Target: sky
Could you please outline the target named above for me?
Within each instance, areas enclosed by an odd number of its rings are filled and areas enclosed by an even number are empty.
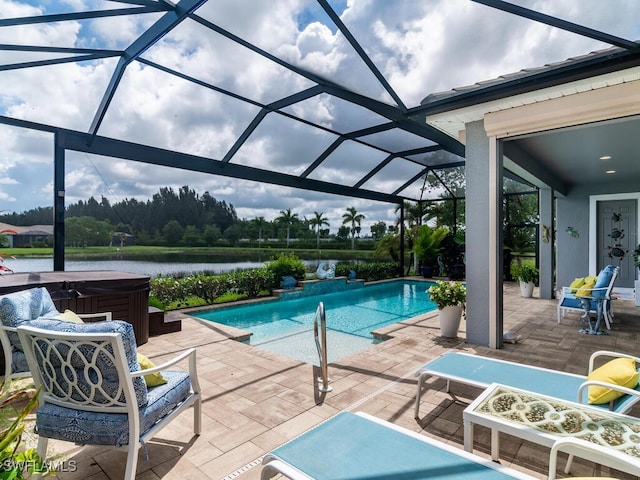
[[[530,67],[537,67],[608,47],[600,42],[513,16],[467,0],[342,0],[329,2],[406,106],[415,107],[429,94],[471,84]],[[381,220],[391,225],[397,216],[393,205],[190,172],[75,152],[67,152],[65,178],[66,204],[105,196],[112,204],[130,198],[146,201],[163,186],[178,189],[184,185],[233,205],[241,219],[262,216],[271,221],[287,208],[305,219],[321,211],[329,220],[332,233],[338,229],[348,206],[365,215],[362,234],[368,234],[370,225]],[[253,106],[134,61],[127,68],[98,134],[221,160],[260,109]],[[194,13],[275,55],[371,98],[390,103],[394,102],[314,0],[209,0]],[[308,80],[238,46],[189,19],[143,53],[144,58],[257,102],[268,103],[312,86]],[[0,70],[0,114],[87,132],[113,73],[117,58],[35,67]],[[53,205],[53,135],[0,124],[0,211],[17,212]],[[0,44],[93,48],[124,49],[160,17],[160,13],[0,27]],[[335,140],[335,136],[270,113],[231,161],[295,174],[299,173]],[[640,39],[640,9],[636,0],[521,0],[514,3],[631,40]],[[326,94],[289,107],[288,112],[343,133],[385,120]],[[330,181],[354,183],[385,155],[348,142],[310,177]],[[136,6],[128,3],[97,0],[0,0],[0,19]],[[51,58],[61,55],[0,50],[0,65]],[[391,170],[370,186],[383,192],[398,184],[401,172]],[[400,138],[410,148],[415,139],[408,135]]]

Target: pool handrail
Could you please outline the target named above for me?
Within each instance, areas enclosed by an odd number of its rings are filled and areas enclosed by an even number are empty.
[[[314,318],[314,336],[319,358],[321,373],[321,378],[317,381],[322,384],[318,387],[320,392],[328,392],[332,390],[332,388],[329,384],[328,374],[327,359],[326,325],[326,319],[324,306],[324,302],[319,302]],[[319,339],[318,324],[318,319],[320,323],[320,337]]]

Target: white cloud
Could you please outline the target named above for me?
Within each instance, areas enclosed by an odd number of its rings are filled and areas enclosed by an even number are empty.
[[[312,82],[236,45],[189,18],[146,51],[143,57],[249,99],[258,105],[247,104],[134,61],[127,68],[98,133],[220,160],[252,121],[261,106],[310,87]],[[425,95],[580,54],[603,46],[599,43],[464,0],[349,0],[341,18],[408,107],[416,106]],[[103,195],[112,203],[127,198],[147,199],[162,187],[188,185],[200,193],[206,192],[235,206],[240,217],[276,218],[281,210],[291,208],[302,218],[318,211],[328,215],[334,232],[341,224],[341,214],[351,205],[366,215],[364,232],[374,221],[394,222],[395,206],[137,163],[68,152],[66,172],[67,202]],[[300,21],[300,11],[320,11],[312,0],[285,0],[274,2],[247,0],[218,0],[206,3],[195,13],[283,59],[376,99],[390,99],[343,36],[325,17]],[[0,114],[86,131],[91,124],[118,60],[106,60],[0,72]],[[52,204],[53,136],[0,125],[0,200],[18,211]],[[231,161],[289,173],[301,173],[336,137],[314,131],[271,112]],[[125,48],[162,14],[0,28],[0,43],[117,48]],[[536,0],[525,6],[629,38],[640,38],[635,0],[587,0],[559,2]],[[384,122],[381,117],[326,94],[289,107],[286,111],[341,132],[359,129],[371,122]],[[345,144],[310,176],[349,185],[360,179],[380,157]],[[0,15],[6,18],[43,14],[70,6],[73,12],[87,8],[83,0],[24,2],[0,0]],[[400,181],[394,170],[366,184],[381,190],[396,186]],[[21,55],[0,52],[0,63],[15,62]],[[45,58],[40,54],[24,54],[24,59]]]

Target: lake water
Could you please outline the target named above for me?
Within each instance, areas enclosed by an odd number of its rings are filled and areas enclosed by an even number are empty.
[[[66,259],[65,264],[65,270],[70,271],[103,270],[111,270],[151,276],[168,276],[178,273],[190,272],[195,273],[200,272],[223,273],[237,270],[263,267],[266,261],[201,262],[178,261],[174,262],[153,260],[98,259],[84,260],[76,260]],[[15,273],[30,272],[44,272],[53,271],[53,258],[49,257],[41,258],[27,258],[5,259],[4,265],[12,269]],[[306,265],[315,267],[317,260],[303,261]]]

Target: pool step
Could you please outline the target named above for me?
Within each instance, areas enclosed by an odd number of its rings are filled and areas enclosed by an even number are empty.
[[[181,331],[181,319],[165,315],[164,311],[155,307],[149,307],[149,335],[152,336]]]

